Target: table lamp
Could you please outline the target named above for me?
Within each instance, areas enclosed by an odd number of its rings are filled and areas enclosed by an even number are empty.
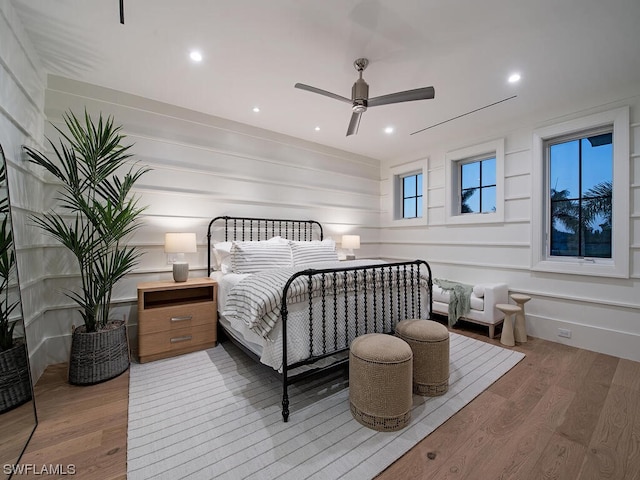
[[[360,235],[343,235],[342,238],[341,245],[343,249],[347,250],[346,257],[347,260],[355,260],[355,256],[353,252],[354,249],[360,249]]]
[[[188,279],[189,269],[188,262],[185,261],[185,253],[197,253],[196,238],[196,233],[165,233],[165,245],[164,249],[165,253],[172,253],[177,254],[177,258],[173,265],[173,277],[175,282],[184,282]]]

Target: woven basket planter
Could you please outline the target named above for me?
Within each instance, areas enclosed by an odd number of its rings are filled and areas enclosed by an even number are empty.
[[[0,414],[4,413],[23,404],[32,399],[32,393],[27,356],[26,344],[20,342],[10,349],[0,352]]]
[[[84,326],[77,327],[73,330],[69,366],[69,383],[75,385],[91,385],[103,382],[116,377],[125,372],[129,367],[130,361],[126,325],[123,321],[113,321],[104,330],[97,332],[87,332]]]

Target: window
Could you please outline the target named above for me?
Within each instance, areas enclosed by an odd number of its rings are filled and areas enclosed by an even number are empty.
[[[567,139],[552,139],[545,141],[545,150],[549,167],[549,206],[550,230],[549,252],[550,256],[588,257],[611,258],[612,246],[612,197],[613,133],[611,127],[603,131],[593,132],[587,136],[581,134],[576,137]]]
[[[625,107],[540,129],[534,132],[533,152],[532,231],[532,268],[539,271],[629,278],[629,109]]]
[[[460,214],[496,212],[496,159],[493,157],[480,160],[460,164]]]
[[[427,210],[425,206],[427,187],[427,177],[424,173],[428,159],[423,159],[389,167],[389,173],[388,194],[390,219],[391,225],[406,226],[419,226],[426,225]]]
[[[408,219],[411,218],[422,218],[422,173],[416,173],[414,174],[407,175],[402,178],[402,218]]]
[[[448,190],[445,208],[446,222],[450,224],[470,224],[503,222],[504,215],[504,139],[493,141],[457,150],[446,153],[446,186]]]

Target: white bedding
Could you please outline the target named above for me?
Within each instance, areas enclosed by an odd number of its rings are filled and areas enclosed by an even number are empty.
[[[253,305],[253,312],[240,311],[237,300],[238,292],[244,287],[243,296],[251,293],[247,287],[253,281],[262,288],[263,284],[257,277],[250,279],[251,274],[239,274],[214,272],[211,277],[218,281],[218,304],[220,313],[220,321],[227,331],[260,357],[261,362],[279,371],[282,371],[282,322],[270,320],[266,328],[261,318],[255,318],[256,312],[263,316],[264,305],[257,307]],[[309,346],[309,302],[305,299],[299,303],[288,304],[288,316],[287,327],[289,340],[287,344],[288,358],[286,363],[291,364],[308,358],[312,348],[317,355],[322,344],[321,340],[323,333],[331,344],[333,337],[339,338],[338,343],[355,336],[353,329],[345,333],[344,302],[351,304],[350,318],[354,318],[353,306],[355,295],[351,290],[345,298],[340,292],[336,299],[338,315],[337,330],[330,324],[323,332],[318,323],[313,327],[314,335],[313,346]],[[369,329],[373,321],[373,310],[377,311],[378,322],[387,317],[392,304],[388,303],[383,306],[381,300],[373,300],[370,296],[366,302],[361,286],[357,294],[360,307],[359,335],[364,333],[363,309],[367,308]],[[316,263],[285,270],[287,274],[281,276],[286,280],[295,271],[310,268],[321,269],[371,265],[385,263],[375,260],[356,260],[345,262],[330,262]],[[274,285],[273,295],[279,295],[267,302],[278,306],[275,316],[279,317],[280,300],[283,285]],[[320,301],[315,301],[312,308],[312,317],[317,319],[322,317],[322,305]],[[412,311],[404,312],[404,304],[398,305],[397,296],[393,295],[395,316],[397,307],[401,309],[400,315],[407,318]],[[426,317],[428,310],[428,296],[425,289],[422,295],[422,316]],[[330,319],[333,314],[333,296],[326,300],[330,305],[324,308],[331,308]],[[279,275],[269,275],[269,280],[278,279]]]

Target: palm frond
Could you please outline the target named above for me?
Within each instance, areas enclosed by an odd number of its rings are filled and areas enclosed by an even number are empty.
[[[137,265],[141,252],[132,247],[123,247],[126,238],[135,232],[140,226],[139,218],[144,209],[138,206],[138,200],[132,193],[135,182],[150,169],[133,165],[123,174],[119,173],[132,156],[130,152],[131,145],[122,146],[125,136],[120,133],[122,126],[114,126],[113,118],[100,116],[95,122],[85,109],[84,117],[78,118],[72,112],[64,113],[65,130],[54,125],[61,137],[59,147],[50,142],[56,157],[53,161],[34,149],[24,147],[30,161],[43,167],[62,182],[62,188],[57,197],[58,208],[74,215],[71,220],[52,210],[42,215],[32,217],[35,224],[67,248],[75,256],[80,272],[82,290],[65,292],[80,308],[80,312],[88,331],[94,331],[103,327],[108,320],[112,287]]]

